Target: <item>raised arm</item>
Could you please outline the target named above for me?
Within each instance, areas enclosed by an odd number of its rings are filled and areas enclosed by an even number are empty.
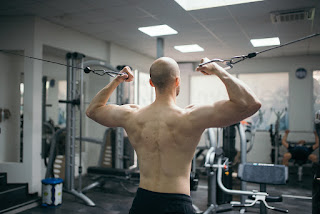
[[[286,148],[288,149],[289,147],[289,143],[287,142],[287,138],[290,131],[288,130],[286,130],[284,135],[282,139],[282,145]]]
[[[120,83],[124,82],[129,82],[133,81],[133,75],[131,69],[127,66],[120,72],[124,74],[118,76],[106,86],[101,90],[96,95],[91,102],[86,111],[86,115],[93,120],[97,122],[102,125],[109,127],[122,127],[125,125],[125,121],[129,118],[130,114],[137,106],[133,105],[122,105],[122,106],[111,104],[106,105],[106,104],[114,90],[115,90]]]
[[[206,75],[216,75],[225,85],[229,96],[229,100],[225,100],[217,102],[211,105],[199,106],[195,106],[190,109],[190,116],[192,122],[196,128],[204,129],[210,127],[222,127],[231,125],[240,121],[252,115],[259,110],[261,106],[260,102],[255,95],[249,88],[246,84],[231,75],[219,65],[215,63],[210,63],[196,68],[196,72],[197,71],[201,72]],[[204,62],[209,60],[208,58],[204,58],[201,62]]]
[[[316,131],[314,131],[315,139],[315,143],[312,147],[313,150],[316,150],[319,146],[319,136],[318,136]]]

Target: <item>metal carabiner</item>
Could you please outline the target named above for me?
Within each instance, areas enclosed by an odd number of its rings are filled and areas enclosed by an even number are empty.
[[[228,66],[223,68],[226,70],[231,69],[233,66],[232,59],[228,60],[221,59],[215,58],[217,59],[213,59],[209,61],[202,63],[198,65],[200,67],[206,64],[214,62],[221,63],[225,65],[226,65]]]

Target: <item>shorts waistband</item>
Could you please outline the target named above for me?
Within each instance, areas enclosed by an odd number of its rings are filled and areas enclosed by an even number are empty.
[[[144,189],[139,187],[137,191],[137,197],[138,195],[143,196],[156,197],[170,199],[175,199],[184,200],[184,201],[192,203],[192,200],[190,196],[185,194],[173,193],[166,193],[156,192]]]

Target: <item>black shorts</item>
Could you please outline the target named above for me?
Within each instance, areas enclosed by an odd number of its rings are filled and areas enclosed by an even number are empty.
[[[292,159],[303,161],[309,160],[308,159],[308,157],[313,151],[312,147],[300,146],[292,146],[290,145],[288,149],[288,150],[291,154],[292,155]]]
[[[154,192],[140,188],[138,188],[136,195],[131,208],[129,214],[194,214],[191,197],[187,195],[183,194],[163,193]]]

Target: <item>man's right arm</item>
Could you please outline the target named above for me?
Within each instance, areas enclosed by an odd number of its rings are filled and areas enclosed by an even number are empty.
[[[212,105],[198,106],[192,107],[190,110],[190,116],[192,123],[196,127],[203,129],[211,127],[223,127],[231,125],[236,123],[252,115],[260,109],[261,105],[260,101],[258,100],[256,96],[246,84],[231,75],[220,66],[215,63],[209,63],[197,68],[196,70],[201,72],[206,75],[216,75],[225,85],[229,96],[229,100],[225,100],[217,102]],[[209,60],[206,58],[201,60],[203,62]]]

